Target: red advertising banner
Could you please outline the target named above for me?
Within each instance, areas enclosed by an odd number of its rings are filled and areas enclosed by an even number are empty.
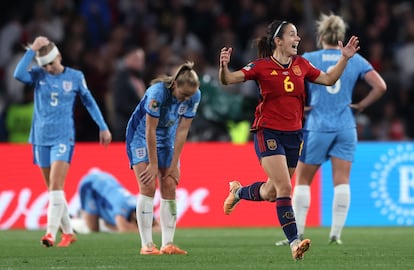
[[[187,143],[184,148],[181,160],[181,178],[177,191],[178,227],[260,227],[279,226],[275,211],[275,203],[242,201],[231,215],[224,215],[222,205],[228,193],[229,181],[238,180],[244,185],[250,184],[257,181],[265,181],[266,177],[256,157],[252,143],[237,145],[229,143]],[[0,144],[0,230],[17,228],[36,229],[44,228],[46,223],[47,191],[38,167],[33,164],[31,144]],[[121,183],[134,194],[138,193],[138,187],[133,173],[129,166],[124,143],[113,143],[106,148],[96,143],[76,143],[73,159],[65,185],[65,190],[71,213],[76,212],[79,206],[78,200],[77,187],[79,180],[91,167],[98,167],[116,176]],[[307,222],[307,226],[320,226],[320,178],[318,174],[312,185],[312,203]],[[158,212],[160,195],[158,191],[155,199],[156,215]]]

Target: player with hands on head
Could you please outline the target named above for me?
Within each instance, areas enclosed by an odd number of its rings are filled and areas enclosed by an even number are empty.
[[[192,121],[196,113],[201,97],[201,93],[199,89],[200,82],[197,73],[193,70],[193,62],[186,62],[178,67],[173,76],[162,75],[152,80],[151,85],[146,91],[143,97],[132,114],[127,126],[126,137],[127,154],[138,183],[139,189],[137,204],[137,219],[141,241],[141,255],[186,254],[188,252],[179,248],[174,244],[174,237],[177,219],[176,190],[180,177],[180,158]],[[160,251],[153,242],[151,227],[153,217],[154,197],[157,185],[157,178],[161,195],[160,208],[160,220],[162,240]]]
[[[326,72],[316,68],[307,60],[297,54],[299,44],[301,39],[294,24],[286,21],[275,20],[268,25],[267,35],[258,39],[257,45],[259,58],[249,63],[241,69],[236,71],[230,71],[228,65],[231,58],[232,48],[222,47],[220,54],[219,77],[222,84],[227,85],[253,80],[257,82],[260,96],[251,130],[253,134],[255,150],[260,163],[268,177],[267,182],[256,182],[244,187],[237,181],[230,182],[230,192],[223,205],[225,214],[230,214],[241,200],[276,202],[276,214],[285,235],[289,242],[293,259],[298,260],[303,258],[311,243],[309,239],[299,240],[297,232],[297,227],[291,201],[291,193],[292,189],[291,178],[294,173],[299,156],[302,142],[302,124],[306,96],[305,89],[305,82],[308,81],[324,85],[333,85],[341,75],[349,61],[359,49],[359,39],[353,35],[344,47],[341,41],[337,43],[341,52],[339,60],[330,70]]]
[[[83,72],[62,65],[62,58],[57,46],[46,37],[40,36],[35,38],[34,42],[28,46],[24,55],[17,65],[14,74],[14,78],[34,88],[34,111],[29,141],[33,146],[34,161],[40,168],[49,193],[49,202],[47,212],[47,220],[46,233],[41,239],[41,243],[46,247],[54,246],[55,238],[60,226],[63,233],[58,247],[66,247],[77,240],[70,223],[68,209],[64,191],[65,180],[69,169],[73,154],[75,142],[75,131],[73,111],[76,98],[79,95],[82,102],[100,129],[99,136],[100,143],[106,146],[111,142],[112,136],[97,104],[86,84]],[[39,66],[30,66],[35,57]]]
[[[312,83],[307,83],[308,93],[308,106],[309,110],[304,125],[304,143],[296,171],[296,183],[292,198],[299,236],[303,238],[307,214],[310,206],[311,198],[310,186],[317,171],[324,162],[330,160],[332,165],[332,172],[334,189],[332,207],[332,220],[329,238],[329,243],[342,244],[341,235],[350,206],[350,172],[357,144],[357,133],[354,112],[360,112],[380,98],[386,91],[386,84],[381,76],[364,57],[357,53],[352,57],[340,78],[333,86],[324,86]],[[333,14],[322,14],[316,23],[317,29],[317,39],[320,50],[304,53],[303,56],[318,68],[325,71],[333,67],[341,56],[341,47],[337,44],[345,39],[346,29],[346,23],[341,17]],[[355,85],[359,79],[363,79],[370,87],[371,91],[361,100],[357,103],[352,103],[353,92]],[[276,245],[287,244],[287,240],[276,242]]]

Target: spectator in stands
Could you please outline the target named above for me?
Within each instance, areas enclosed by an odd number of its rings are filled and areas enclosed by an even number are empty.
[[[127,124],[131,114],[143,96],[146,90],[144,79],[145,67],[145,53],[143,49],[139,48],[134,48],[123,57],[114,76],[111,80],[111,96],[113,104],[113,116],[114,141],[125,141],[125,132]]]

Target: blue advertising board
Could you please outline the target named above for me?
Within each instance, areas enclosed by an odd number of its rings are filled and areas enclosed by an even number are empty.
[[[352,165],[350,180],[351,185],[351,204],[346,222],[346,226],[414,226],[414,142],[404,142],[370,143],[362,142],[358,144],[354,161]],[[321,204],[322,226],[330,226],[332,215],[332,203],[333,191],[331,163],[327,162],[321,167]]]

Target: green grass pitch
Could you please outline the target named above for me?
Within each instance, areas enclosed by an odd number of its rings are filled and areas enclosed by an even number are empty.
[[[278,247],[273,244],[283,238],[281,228],[276,228],[260,228],[188,229],[178,228],[176,234],[175,241],[178,246],[188,251],[189,255],[175,255],[145,256],[139,255],[140,241],[138,234],[117,234],[99,233],[87,235],[78,235],[78,241],[68,248],[45,248],[40,245],[40,239],[44,232],[19,230],[0,231],[0,269],[116,269],[199,270],[228,269],[247,270],[284,269],[331,270],[338,269],[355,270],[364,269],[383,270],[414,269],[414,227],[358,228],[344,228],[342,239],[345,245],[339,246],[328,245],[329,228],[307,228],[305,236],[312,240],[311,248],[306,254],[304,260],[296,262],[291,258],[290,249],[286,246]],[[160,246],[160,234],[154,234],[154,241]]]

